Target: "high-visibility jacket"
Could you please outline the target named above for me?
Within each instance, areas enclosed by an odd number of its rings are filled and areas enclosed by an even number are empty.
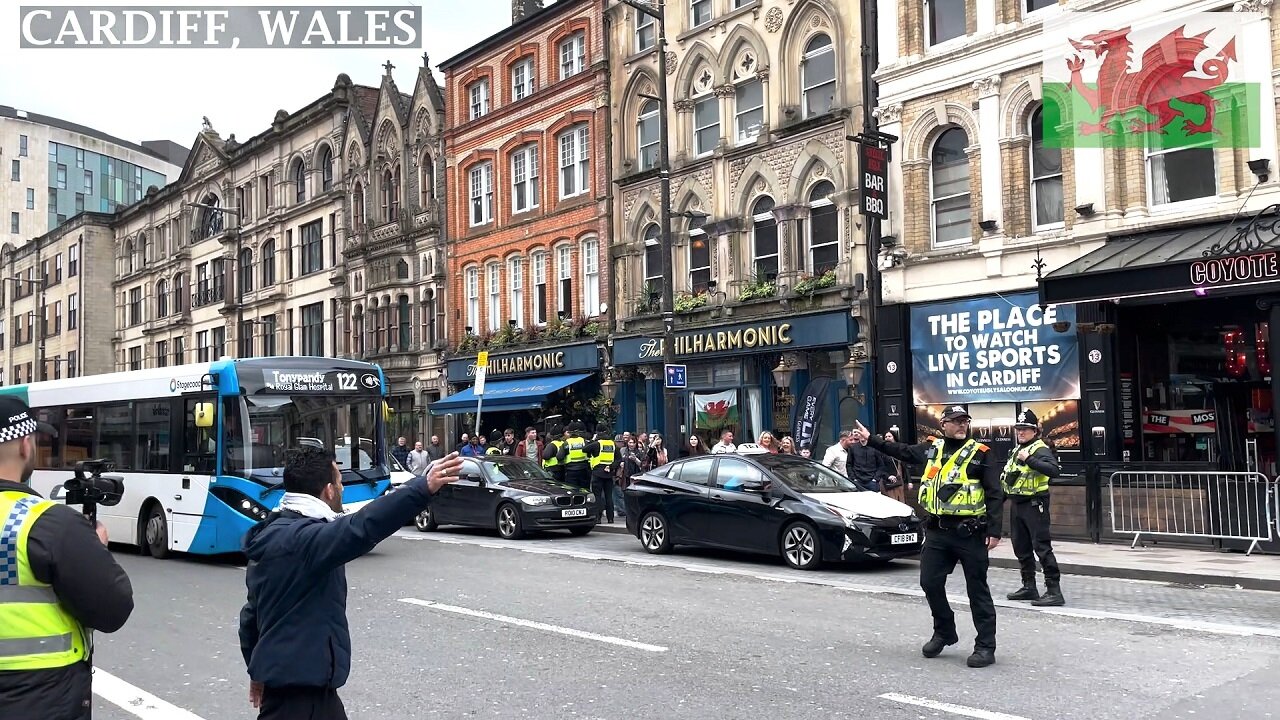
[[[589,459],[585,452],[586,441],[583,437],[572,436],[564,442],[568,449],[566,460],[566,464],[581,463],[588,462]]]
[[[0,492],[0,671],[18,671],[56,668],[70,665],[88,658],[90,635],[60,604],[52,586],[34,578],[28,555],[28,538],[35,521],[57,503],[28,494],[17,492]]]
[[[544,468],[552,468],[560,465],[559,456],[559,451],[565,441],[557,439],[549,442],[556,448],[550,459],[544,459],[542,464]]]
[[[929,453],[918,497],[921,505],[930,515],[959,516],[981,516],[986,514],[985,492],[980,480],[968,477],[968,466],[978,452],[990,450],[988,446],[970,438],[961,448],[949,457],[943,457],[945,440],[941,439],[935,441]],[[945,485],[959,485],[958,490],[944,501],[938,496]]]
[[[1044,494],[1049,491],[1050,477],[1031,468],[1024,462],[1017,460],[1018,448],[1015,448],[1007,460],[1002,477],[1006,494],[1017,496],[1034,496]],[[1029,457],[1048,445],[1040,438],[1036,438],[1026,449]]]
[[[486,451],[485,455],[502,455],[503,453],[501,449],[495,446],[490,446]]]
[[[615,446],[613,441],[609,440],[598,440],[599,450],[597,455],[590,458],[590,465],[593,470],[600,466],[607,466],[613,463],[615,455]]]

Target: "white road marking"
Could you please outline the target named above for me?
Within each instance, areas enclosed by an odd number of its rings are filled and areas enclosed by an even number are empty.
[[[400,598],[400,602],[412,604],[458,614],[576,637],[654,653],[666,652],[668,648],[569,628],[533,621],[490,613],[482,611],[413,598]]]
[[[893,595],[923,599],[923,593],[919,588],[886,586],[848,582],[824,574],[784,575],[734,566],[714,567],[691,558],[646,555],[641,552],[627,554],[607,551],[589,551],[579,548],[555,547],[555,540],[535,540],[513,541],[509,544],[496,544],[491,541],[456,536],[449,538],[426,535],[395,535],[404,540],[426,540],[445,544],[490,547],[543,555],[550,554],[585,560],[603,560],[638,566],[675,568],[690,572],[732,575],[772,582],[815,585],[864,594]],[[1056,607],[1039,608],[1023,603],[993,598],[994,605],[1003,609],[1054,615],[1069,618],[1131,622],[1213,634],[1248,637],[1253,636],[1280,638],[1280,627],[1263,627],[1214,623],[1195,620],[1096,610]],[[967,606],[969,602],[966,595],[948,595],[951,604]],[[1138,584],[1162,584],[1136,580],[1128,580]]]
[[[186,710],[173,705],[110,674],[100,668],[94,668],[92,680],[93,693],[107,701],[144,720],[202,720],[204,719]]]
[[[878,696],[879,698],[901,703],[908,704],[981,720],[1030,720],[1024,717],[952,704],[919,697],[905,695],[897,693],[885,693]]]

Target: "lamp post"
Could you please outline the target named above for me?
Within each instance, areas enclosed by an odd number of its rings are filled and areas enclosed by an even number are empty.
[[[197,203],[186,203],[188,207],[198,208],[208,211],[223,213],[234,216],[237,224],[232,229],[234,233],[236,250],[233,264],[234,272],[232,279],[236,286],[236,309],[237,315],[236,332],[236,344],[237,350],[241,343],[241,335],[244,331],[243,309],[244,299],[244,284],[241,277],[242,270],[240,263],[242,246],[241,226],[242,214],[240,210],[231,210],[220,206]]]

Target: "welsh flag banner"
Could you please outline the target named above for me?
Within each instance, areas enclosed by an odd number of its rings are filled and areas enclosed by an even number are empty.
[[[696,429],[716,429],[738,423],[739,419],[737,390],[729,390],[720,393],[710,394],[694,394],[694,401],[696,413]]]
[[[1195,148],[1206,154],[1212,148],[1260,148],[1263,117],[1261,91],[1270,64],[1256,60],[1267,57],[1271,50],[1265,15],[1254,12],[1151,12],[1136,4],[1127,8],[1103,12],[1064,12],[1045,20],[1042,57],[1043,114],[1031,131],[1042,148],[1140,147],[1152,152]],[[1157,171],[1180,161],[1173,157],[1157,165]]]

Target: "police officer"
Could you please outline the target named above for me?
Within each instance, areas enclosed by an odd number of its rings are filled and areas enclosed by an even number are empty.
[[[973,652],[967,659],[968,667],[979,668],[993,664],[996,645],[996,614],[988,582],[989,552],[1000,543],[1003,500],[998,466],[990,456],[990,448],[969,436],[971,417],[962,406],[949,407],[942,416],[942,439],[915,445],[887,442],[880,436],[873,437],[859,421],[854,436],[856,441],[910,464],[923,465],[918,501],[929,515],[920,561],[920,581],[933,617],[934,629],[932,637],[921,649],[927,659],[938,656],[946,646],[958,643],[955,617],[946,595],[946,580],[958,561],[962,566],[977,636]]]
[[[565,481],[565,466],[560,458],[564,440],[565,430],[559,425],[553,425],[549,437],[549,441],[545,443],[542,456],[543,466],[556,480],[562,483]]]
[[[1011,532],[1013,549],[1021,568],[1022,588],[1006,596],[1011,600],[1031,600],[1034,606],[1061,606],[1066,603],[1060,588],[1060,573],[1050,540],[1049,480],[1061,474],[1060,465],[1052,449],[1040,436],[1038,417],[1028,408],[1019,417],[1014,426],[1018,444],[1012,451],[1004,467],[1003,478],[1005,494],[1012,501]],[[1046,594],[1041,598],[1036,585],[1036,555],[1040,560],[1046,580]]]
[[[43,720],[87,720],[92,714],[92,631],[116,632],[126,623],[134,608],[131,582],[108,550],[106,529],[99,523],[96,529],[80,512],[64,504],[44,499],[27,485],[36,465],[36,431],[56,436],[52,426],[34,421],[25,402],[14,395],[0,396],[0,718],[39,718]]]
[[[614,441],[606,437],[602,437],[602,433],[596,433],[592,442],[588,443],[584,449],[588,457],[591,470],[591,481],[593,491],[603,504],[605,516],[608,523],[613,523],[615,518],[615,510],[613,493],[614,481],[613,477],[616,447]]]
[[[584,425],[579,421],[572,421],[568,427],[568,435],[561,447],[559,453],[560,462],[565,466],[564,483],[588,490],[591,486],[591,468],[586,449],[587,442],[582,434],[585,429]]]

